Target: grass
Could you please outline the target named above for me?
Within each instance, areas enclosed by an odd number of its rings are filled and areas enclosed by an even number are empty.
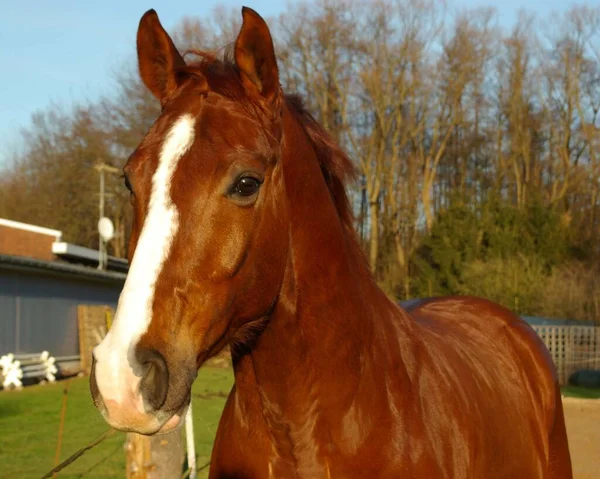
[[[57,383],[28,387],[20,391],[0,391],[0,465],[0,478],[38,479],[54,466],[54,459],[65,381]],[[230,369],[204,367],[200,371],[192,389],[195,441],[198,467],[209,461],[219,419],[226,398],[214,393],[228,393],[234,380]],[[70,379],[62,448],[61,461],[106,431],[108,427],[92,403],[88,387],[88,377]],[[57,476],[62,479],[89,478],[123,478],[125,474],[125,453],[124,448],[125,434],[119,432],[85,454]],[[90,472],[85,473],[101,460],[102,462]],[[198,477],[207,478],[207,469]]]
[[[565,386],[561,388],[561,392],[564,396],[569,397],[583,398],[592,399],[600,399],[600,388],[592,388],[594,389],[580,387],[576,386]]]

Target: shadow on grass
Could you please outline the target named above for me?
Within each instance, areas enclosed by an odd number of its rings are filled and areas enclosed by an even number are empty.
[[[16,416],[20,415],[23,411],[19,404],[14,402],[8,403],[0,403],[0,418],[7,418],[12,416]]]

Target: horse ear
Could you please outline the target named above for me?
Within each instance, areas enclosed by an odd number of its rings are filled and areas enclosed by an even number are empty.
[[[247,7],[242,7],[243,23],[235,44],[235,62],[244,85],[249,92],[257,93],[270,102],[276,99],[280,91],[278,70],[272,38],[268,27],[264,19],[253,10]]]
[[[152,8],[141,17],[137,34],[137,49],[139,70],[143,82],[156,98],[164,105],[169,97],[178,87],[177,77],[175,69],[186,65],[184,60],[176,48],[170,37],[161,25],[157,14]]]

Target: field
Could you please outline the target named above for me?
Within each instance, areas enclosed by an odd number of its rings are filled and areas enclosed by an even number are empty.
[[[31,387],[19,391],[0,392],[0,461],[1,465],[0,478],[38,479],[53,466],[62,398],[65,382]],[[600,398],[600,390],[590,391],[578,388],[565,388],[564,393],[570,396],[564,400],[567,427],[574,466],[575,479],[590,479],[598,477],[597,472],[600,468],[600,400],[588,398]],[[198,466],[208,462],[219,417],[225,401],[224,395],[229,392],[232,382],[232,375],[229,369],[205,367],[201,369],[193,388],[193,404],[197,459]],[[88,390],[87,377],[70,380],[67,411],[61,461],[108,429],[106,424],[92,404]],[[89,478],[124,478],[124,434],[118,433],[90,451],[58,475],[61,479]],[[198,476],[206,478],[206,470]]]

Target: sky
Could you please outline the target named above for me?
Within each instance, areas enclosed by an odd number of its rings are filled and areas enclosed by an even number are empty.
[[[20,130],[30,124],[32,113],[56,104],[66,107],[83,100],[92,100],[110,92],[114,71],[129,59],[135,61],[135,39],[138,23],[143,13],[152,7],[156,10],[166,31],[171,31],[183,16],[208,17],[217,5],[241,9],[242,5],[249,6],[265,17],[275,16],[285,10],[288,0],[198,0],[194,1],[132,0],[77,1],[73,0],[0,0],[0,112],[0,167],[5,166],[12,154],[20,145]],[[450,9],[491,6],[497,9],[499,24],[507,26],[512,25],[524,3],[518,0],[450,0]],[[564,12],[571,4],[562,0],[531,0],[527,4],[527,9],[544,17],[552,12]]]

